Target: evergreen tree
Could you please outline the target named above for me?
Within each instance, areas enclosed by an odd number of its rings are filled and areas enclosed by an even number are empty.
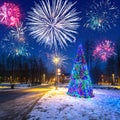
[[[92,85],[91,81],[87,67],[87,63],[86,63],[84,54],[83,50],[82,45],[79,45],[78,51],[75,61],[71,75],[70,82],[67,94],[73,96],[78,97],[89,98],[94,96],[93,93]]]

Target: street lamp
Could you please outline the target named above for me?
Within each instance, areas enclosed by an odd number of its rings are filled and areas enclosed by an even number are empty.
[[[60,61],[60,58],[58,56],[54,56],[53,59],[53,63],[54,63],[56,67],[56,71],[55,69],[56,73],[55,71],[56,76],[55,85],[57,90],[57,84],[58,80],[57,71],[58,65]]]
[[[46,81],[45,82],[46,76],[44,73],[43,76],[42,82],[45,83]]]

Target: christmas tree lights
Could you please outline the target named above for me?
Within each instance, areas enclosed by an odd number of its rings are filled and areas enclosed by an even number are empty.
[[[86,98],[90,98],[94,96],[93,93],[92,85],[90,76],[89,75],[88,69],[87,68],[87,64],[85,59],[84,52],[82,46],[83,45],[79,45],[78,53],[77,54],[73,68],[70,79],[70,82],[67,94],[75,97]]]

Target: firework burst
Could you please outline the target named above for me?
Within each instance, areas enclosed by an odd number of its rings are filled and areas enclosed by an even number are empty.
[[[93,51],[93,55],[95,58],[99,58],[104,61],[108,61],[106,60],[111,57],[111,56],[116,54],[115,53],[114,50],[115,52],[114,47],[114,43],[110,42],[112,41],[106,40],[97,45],[95,50]]]
[[[68,0],[63,1],[61,0],[52,0],[52,3],[50,3],[50,0],[43,0],[38,4],[36,3],[34,8],[32,8],[32,11],[28,13],[28,22],[27,24],[30,31],[30,35],[32,35],[34,39],[37,39],[37,42],[41,43],[39,44],[44,44],[50,48],[54,48],[57,49],[58,47],[65,48],[65,46],[68,46],[68,42],[72,42],[71,43],[76,40],[74,36],[77,32],[76,31],[79,26],[78,21],[81,19],[77,16],[78,14],[78,13],[74,7],[75,3],[68,2]]]
[[[26,44],[22,45],[20,45],[15,47],[14,45],[14,48],[10,51],[9,55],[16,56],[30,56],[30,52],[28,50],[28,45]]]
[[[14,27],[13,26],[11,31],[10,31],[12,35],[14,38],[15,39],[21,42],[24,42],[25,38],[24,37],[24,32],[26,29],[27,28],[22,26],[24,25],[21,23],[20,24]]]
[[[21,15],[20,12],[20,10],[18,6],[12,3],[4,3],[0,8],[0,23],[4,24],[8,26],[17,26],[15,25],[19,24]]]
[[[7,55],[8,56],[14,56],[12,57],[19,56],[30,56],[29,48],[30,49],[34,49],[30,47],[28,43],[24,42],[21,42],[21,43],[15,40],[11,33],[9,33],[8,36],[7,36],[2,40],[0,42],[1,53],[3,53]]]
[[[94,30],[103,31],[107,31],[108,29],[112,29],[111,28],[116,26],[116,22],[119,17],[120,13],[119,9],[109,0],[101,0],[100,2],[96,1],[96,3],[94,0],[93,5],[91,5],[89,10],[86,14],[86,19],[87,17],[86,24],[85,22],[84,27],[90,28]]]

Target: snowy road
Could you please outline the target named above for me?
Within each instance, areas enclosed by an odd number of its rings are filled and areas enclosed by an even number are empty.
[[[67,88],[59,88],[58,90],[54,90],[54,89],[43,96],[38,102],[34,108],[29,114],[27,118],[29,119],[27,120],[120,120],[120,90],[114,90],[98,89],[94,89],[94,93],[95,97],[87,99],[83,98],[78,98],[72,97],[66,94],[67,90]]]
[[[51,88],[43,87],[42,88],[38,87],[39,88],[32,88],[21,90],[17,90],[6,92],[0,92],[0,120],[21,120],[25,119],[27,113],[29,113],[36,103],[44,94],[50,90],[51,90]]]

